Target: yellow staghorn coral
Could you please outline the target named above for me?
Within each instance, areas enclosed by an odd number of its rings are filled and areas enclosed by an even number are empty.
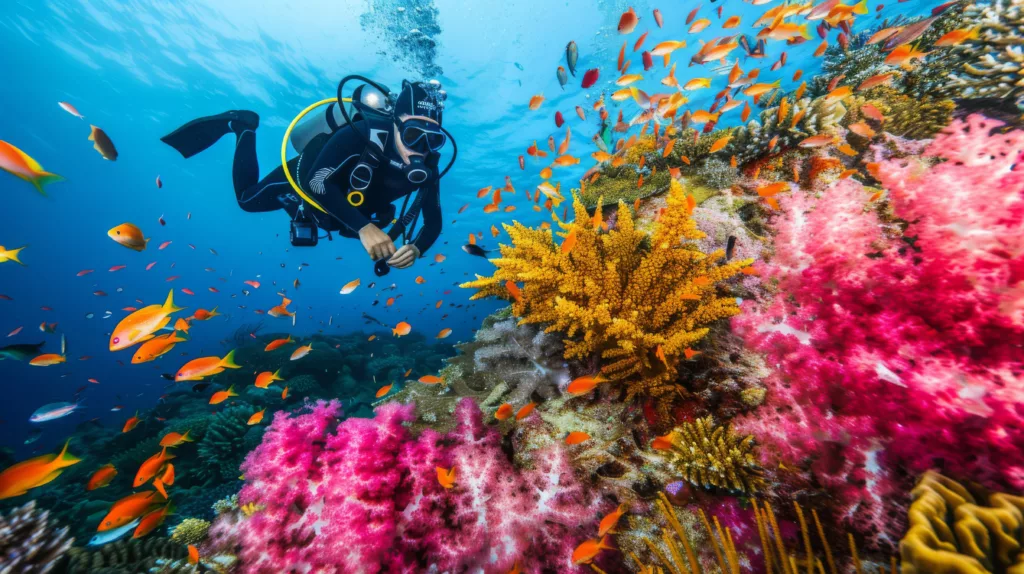
[[[730,527],[724,528],[716,516],[709,516],[700,508],[696,517],[688,516],[688,511],[677,512],[664,493],[659,492],[655,504],[664,523],[641,533],[632,533],[617,540],[625,555],[629,557],[633,567],[642,573],[689,574],[736,574],[753,570],[747,556],[736,546]],[[832,548],[816,510],[811,509],[814,525],[813,532],[802,507],[794,501],[793,505],[800,527],[797,545],[793,548],[783,535],[772,506],[766,502],[760,504],[751,498],[760,544],[760,557],[763,562],[761,572],[768,574],[835,574],[846,571],[833,555]],[[878,565],[876,570],[869,570],[861,563],[853,536],[847,535],[853,573],[861,574],[897,574],[895,556],[891,559],[888,570]],[[714,561],[701,560],[711,547]],[[642,553],[654,559],[645,563]],[[710,562],[716,569],[708,568],[704,562]]]
[[[929,471],[923,475],[911,493],[912,501],[909,511],[910,528],[900,543],[903,574],[987,574],[997,572],[1009,574],[1024,574],[1024,497],[984,491],[973,494],[961,484],[934,471]]]
[[[754,452],[755,446],[753,436],[742,437],[733,433],[729,426],[716,426],[710,416],[682,424],[666,436],[673,447],[664,451],[664,456],[677,473],[684,479],[698,486],[724,488],[753,494],[763,487],[764,483]]]
[[[546,330],[563,332],[566,359],[583,359],[594,356],[601,358],[601,372],[608,380],[628,382],[627,401],[642,393],[659,397],[683,390],[675,383],[679,355],[706,336],[710,323],[740,313],[734,297],[718,297],[716,285],[753,263],[752,259],[723,263],[724,251],[703,254],[692,242],[703,237],[690,216],[691,206],[681,183],[672,180],[665,208],[649,236],[636,228],[630,208],[620,201],[615,227],[607,232],[593,222],[601,220],[601,209],[591,219],[579,198],[574,196],[575,221],[567,223],[555,219],[563,238],[573,237],[576,245],[569,251],[556,244],[551,230],[529,228],[517,223],[504,226],[513,243],[500,248],[501,257],[491,260],[497,268],[494,275],[461,284],[465,288],[478,289],[472,300],[490,296],[512,300],[512,312],[523,323],[547,324]],[[515,299],[508,285],[520,294]]]

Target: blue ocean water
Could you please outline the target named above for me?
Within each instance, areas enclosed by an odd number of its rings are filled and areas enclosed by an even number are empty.
[[[0,292],[12,299],[0,301],[0,337],[22,326],[20,334],[0,339],[0,345],[46,341],[44,352],[58,352],[62,334],[67,339],[68,363],[42,369],[17,361],[0,362],[5,399],[0,407],[4,442],[21,456],[54,448],[83,420],[95,417],[117,425],[136,409],[154,405],[168,383],[158,375],[175,371],[187,358],[227,353],[232,334],[243,324],[264,321],[268,330],[304,334],[384,331],[360,319],[364,311],[391,325],[404,320],[429,338],[443,328],[452,328],[451,342],[468,339],[496,302],[471,303],[457,284],[493,266],[460,250],[469,234],[483,232],[479,244],[492,249],[502,240],[489,234],[490,225],[516,220],[535,225],[551,216],[531,210],[522,193],[538,185],[541,164],[530,159],[522,172],[517,159],[531,142],[563,136],[551,118],[560,109],[574,133],[573,153],[585,161],[557,175],[567,190],[589,166],[590,138],[598,129],[596,114],[581,122],[572,109],[615,89],[613,62],[622,41],[614,30],[620,14],[631,5],[641,16],[639,29],[651,29],[648,46],[666,39],[696,40],[718,34],[685,34],[682,22],[698,2],[647,3],[575,0],[563,2],[368,1],[251,2],[239,0],[193,0],[178,2],[18,0],[0,8],[0,51],[5,54],[0,94],[0,139],[15,144],[66,181],[50,185],[44,198],[28,184],[0,172],[0,243],[8,248],[25,246],[22,265],[0,264]],[[359,73],[395,87],[404,79],[439,79],[449,94],[444,123],[460,144],[457,163],[441,184],[445,229],[432,250],[412,268],[377,280],[358,241],[337,238],[312,249],[292,248],[287,242],[288,218],[283,212],[252,214],[240,211],[230,189],[231,138],[186,161],[158,139],[188,119],[234,108],[259,112],[258,150],[262,175],[278,165],[281,140],[288,122],[309,103],[333,95],[341,75]],[[110,331],[128,307],[161,302],[172,288],[177,302],[192,309],[217,307],[224,316],[193,326],[193,339],[154,363],[130,366],[130,352],[111,353],[106,347]],[[779,79],[790,89],[796,68],[813,77],[820,60],[809,57],[819,42],[815,39],[798,46],[770,42],[763,68],[789,50],[789,64],[776,73],[765,70],[760,81]],[[22,446],[32,428],[27,417],[43,403],[71,400],[83,385],[84,411],[46,425],[42,441]],[[703,4],[700,13],[718,27],[725,16],[742,16],[737,33],[752,34],[751,23],[770,6],[721,0]],[[519,208],[513,213],[484,214],[477,189],[502,185],[507,174],[519,192],[505,201]],[[879,15],[857,19],[857,30],[878,25],[880,17],[923,14],[939,2],[887,0]],[[126,222],[136,223],[153,242],[140,254],[106,238],[107,229]],[[577,41],[580,57],[576,75],[563,90],[554,75],[569,40]],[[90,124],[103,128],[121,153],[116,162],[105,161],[87,140]],[[298,314],[296,324],[253,313],[280,303],[279,291],[286,292]],[[676,75],[681,82],[711,73],[707,67],[687,67],[682,58]],[[578,86],[584,70],[601,68],[600,83],[587,91]],[[340,286],[359,277],[363,286],[350,296],[339,295]],[[526,104],[536,93],[546,96],[540,111],[530,112]],[[78,119],[57,106],[58,101],[71,102],[86,118]],[[663,91],[654,73],[640,85],[652,93]],[[657,29],[650,14],[656,6],[664,15],[666,28]],[[712,89],[690,100],[695,108],[711,101]],[[391,308],[371,303],[399,294],[403,296]],[[40,322],[59,324],[54,335],[39,332]],[[437,252],[448,257],[441,265],[432,262]],[[247,279],[261,282],[259,290],[243,284]],[[727,3],[722,19],[714,12]],[[871,1],[872,15],[882,3]]]

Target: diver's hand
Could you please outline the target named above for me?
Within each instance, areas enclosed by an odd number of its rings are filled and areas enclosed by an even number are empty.
[[[389,266],[401,269],[410,267],[421,255],[419,250],[415,245],[410,243],[399,248],[395,253],[388,261]]]
[[[360,241],[370,257],[375,261],[392,256],[396,253],[396,248],[393,242],[389,236],[373,224],[368,224],[358,231]]]

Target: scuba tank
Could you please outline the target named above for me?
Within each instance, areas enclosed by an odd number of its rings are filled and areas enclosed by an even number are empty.
[[[344,112],[338,104],[332,104],[328,106],[325,114],[314,116],[293,128],[289,140],[292,147],[297,153],[301,153],[314,138],[323,134],[330,134],[348,124],[345,117],[346,113],[357,120],[360,111],[370,110],[385,114],[390,113],[389,93],[369,84],[363,84],[354,89],[352,95],[352,102]]]

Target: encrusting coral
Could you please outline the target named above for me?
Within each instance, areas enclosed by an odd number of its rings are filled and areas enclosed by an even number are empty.
[[[706,488],[716,487],[740,492],[755,493],[763,488],[764,482],[758,462],[754,454],[754,440],[752,436],[742,437],[733,433],[729,427],[715,425],[711,416],[680,424],[662,440],[668,443],[662,450],[663,455],[678,476],[696,485]]]
[[[192,518],[187,518],[172,529],[171,540],[177,543],[187,545],[191,544],[196,545],[206,538],[211,522],[202,519]]]
[[[37,510],[33,500],[4,514],[0,514],[0,573],[24,573],[43,574],[52,570],[63,556],[72,546],[74,539],[68,536],[68,527],[58,528],[50,522],[48,511]]]
[[[990,574],[994,572],[1017,574],[1024,571],[1024,497],[977,489],[973,492],[961,484],[934,471],[928,471],[920,479],[911,494],[912,502],[909,509],[910,528],[900,543],[903,574]]]
[[[675,380],[679,358],[707,334],[710,323],[739,313],[735,298],[718,296],[716,284],[736,275],[753,260],[723,262],[723,249],[706,255],[691,243],[703,237],[691,216],[692,206],[680,182],[673,180],[666,208],[649,236],[635,228],[630,208],[620,202],[615,227],[604,233],[598,224],[600,212],[590,219],[578,197],[574,200],[575,220],[568,224],[557,220],[563,239],[562,247],[556,244],[551,230],[528,228],[518,223],[504,226],[513,243],[501,246],[501,257],[491,261],[498,267],[492,277],[479,276],[461,287],[478,289],[472,300],[490,296],[511,300],[513,313],[524,324],[547,324],[547,331],[563,332],[566,359],[584,359],[595,355],[602,360],[601,375],[610,380],[629,380],[627,400],[643,392],[657,397],[680,390]]]

